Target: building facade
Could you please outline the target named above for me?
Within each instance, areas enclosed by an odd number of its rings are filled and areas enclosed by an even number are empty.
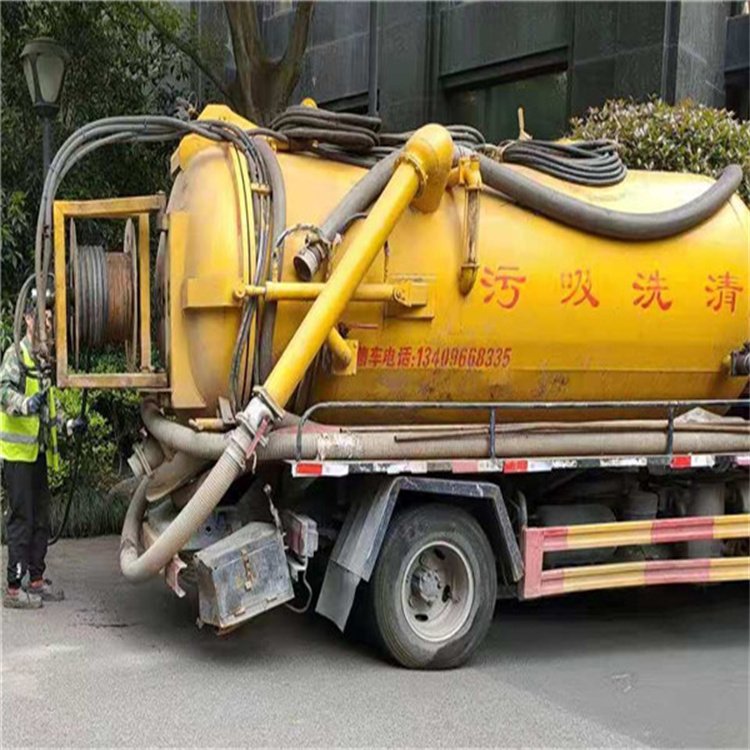
[[[428,120],[469,123],[479,128],[492,140],[518,136],[517,107],[524,107],[526,129],[537,138],[557,137],[565,131],[569,118],[614,97],[646,98],[655,94],[672,103],[687,97],[712,106],[731,106],[747,119],[748,33],[747,3],[662,1],[658,2],[379,2],[374,9],[369,2],[321,2],[316,6],[301,75],[294,99],[311,96],[323,107],[342,111],[367,112],[369,95],[376,95],[377,109],[388,130],[408,130]],[[260,3],[263,34],[270,54],[283,54],[295,8],[290,0]],[[213,24],[222,23],[213,7]]]

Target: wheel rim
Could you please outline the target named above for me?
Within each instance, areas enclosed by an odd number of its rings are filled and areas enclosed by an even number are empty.
[[[469,618],[474,598],[474,578],[467,558],[459,548],[448,541],[424,544],[413,556],[407,565],[401,588],[401,599],[404,616],[411,629],[422,639],[432,642],[440,642],[450,639],[460,630]]]

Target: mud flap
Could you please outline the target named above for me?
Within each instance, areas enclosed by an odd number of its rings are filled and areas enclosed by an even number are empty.
[[[343,633],[360,580],[368,581],[371,575],[396,502],[399,486],[404,478],[397,477],[384,481],[378,477],[365,480],[357,501],[351,506],[337,539],[329,561],[315,611],[333,621]]]

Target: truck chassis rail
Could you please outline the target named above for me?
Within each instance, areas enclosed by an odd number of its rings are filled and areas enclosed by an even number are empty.
[[[363,462],[330,460],[312,461],[308,460],[290,461],[292,475],[297,478],[322,476],[339,477],[351,474],[423,474],[440,473],[463,474],[494,473],[512,474],[546,472],[563,469],[623,469],[643,467],[676,470],[703,468],[717,468],[750,467],[750,454],[696,454],[682,455],[672,455],[542,458],[482,459],[385,461]]]

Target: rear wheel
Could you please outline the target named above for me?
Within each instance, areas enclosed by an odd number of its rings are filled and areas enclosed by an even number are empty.
[[[465,662],[481,643],[491,623],[496,596],[496,572],[494,556],[486,536],[474,518],[461,509],[441,504],[428,504],[411,508],[395,516],[391,522],[369,587],[370,603],[376,634],[386,652],[401,665],[412,668],[438,669],[455,667]]]

